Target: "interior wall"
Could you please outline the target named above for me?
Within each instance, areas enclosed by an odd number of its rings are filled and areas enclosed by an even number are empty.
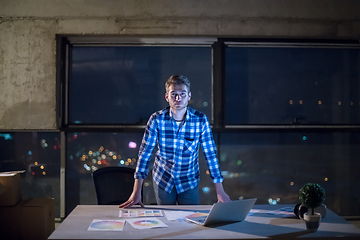
[[[283,38],[349,39],[360,39],[360,1],[356,0],[206,0],[184,0],[180,1],[152,0],[124,0],[120,1],[82,0],[0,0],[0,130],[23,129],[35,130],[39,129],[50,130],[57,129],[56,120],[56,80],[55,51],[56,45],[55,38],[56,34],[117,35],[146,36],[193,36]]]

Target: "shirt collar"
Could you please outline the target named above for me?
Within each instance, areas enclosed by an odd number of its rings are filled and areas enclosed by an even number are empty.
[[[187,107],[187,110],[185,114],[186,114],[185,119],[185,121],[188,121],[190,118],[190,114],[189,107]],[[172,115],[173,115],[170,109],[170,107],[167,107],[169,119],[173,118]]]

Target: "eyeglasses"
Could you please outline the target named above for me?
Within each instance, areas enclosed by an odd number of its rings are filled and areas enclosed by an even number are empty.
[[[181,96],[179,97],[183,98],[187,96],[187,93],[186,92],[176,93],[173,92],[169,95],[173,98],[176,98],[176,96]]]

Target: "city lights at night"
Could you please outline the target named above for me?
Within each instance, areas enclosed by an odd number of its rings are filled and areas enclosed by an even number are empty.
[[[2,134],[1,132],[0,137],[2,137],[6,140],[11,140],[12,138],[11,134],[3,133]]]
[[[129,157],[125,162],[122,157],[123,154],[120,154],[116,151],[107,148],[100,144],[99,148],[86,150],[84,146],[80,150],[76,151],[76,155],[83,164],[84,169],[91,172],[96,171],[99,167],[110,166],[133,166],[136,162],[136,157]],[[128,147],[136,150],[137,144],[131,141],[128,143]],[[70,155],[69,158],[73,160],[73,155]],[[133,152],[137,154],[137,151]]]

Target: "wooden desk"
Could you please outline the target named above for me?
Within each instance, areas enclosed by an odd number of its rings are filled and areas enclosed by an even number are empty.
[[[245,221],[226,225],[206,227],[191,223],[185,222],[168,221],[166,217],[157,217],[162,221],[169,226],[166,228],[157,228],[146,230],[136,230],[129,224],[125,224],[123,231],[86,231],[94,219],[119,219],[119,210],[117,206],[92,205],[79,205],[74,210],[60,225],[52,234],[48,239],[145,239],[245,239],[284,238],[282,239],[303,238],[310,239],[321,238],[332,239],[330,238],[346,237],[346,239],[360,239],[360,229],[346,221],[331,211],[327,210],[327,216],[323,219],[317,232],[311,232],[307,231],[303,220],[292,218],[287,218],[267,213],[255,213],[247,217]],[[210,209],[211,205],[183,206],[152,206],[145,206],[150,209],[197,211],[206,212]],[[271,210],[275,210],[286,206],[293,207],[293,205],[255,205],[252,209]]]

